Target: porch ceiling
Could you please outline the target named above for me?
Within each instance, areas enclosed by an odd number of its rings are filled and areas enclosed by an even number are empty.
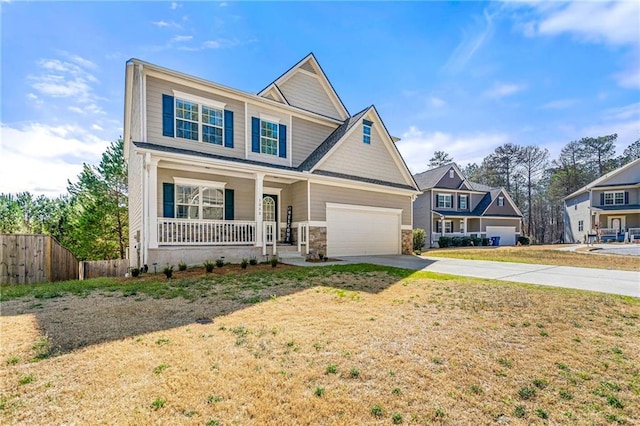
[[[218,165],[198,164],[186,164],[182,162],[168,159],[161,159],[158,164],[158,168],[185,171],[197,173],[220,175],[254,180],[256,171],[246,170],[239,170],[236,168],[232,168]],[[289,176],[282,176],[275,173],[264,173],[264,182],[272,182],[286,184],[294,183],[300,180]]]

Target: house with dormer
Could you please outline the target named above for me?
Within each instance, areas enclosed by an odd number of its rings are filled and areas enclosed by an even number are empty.
[[[375,107],[371,105],[354,114],[349,113],[313,54],[309,54],[258,93],[246,92],[135,59],[126,62],[124,139],[129,178],[130,257],[132,265],[195,264],[224,257],[226,261],[236,262],[243,258],[270,256],[283,250],[306,254],[331,256],[411,253],[412,199],[418,192],[416,184]]]
[[[604,242],[632,240],[640,240],[640,158],[604,175],[564,198],[564,241],[568,243],[587,242],[590,236]]]
[[[504,188],[494,188],[467,180],[455,162],[413,175],[421,192],[413,204],[414,227],[425,229],[428,247],[437,247],[440,236],[455,237],[468,236],[482,238],[500,237],[499,245],[515,245],[521,232],[522,214]]]

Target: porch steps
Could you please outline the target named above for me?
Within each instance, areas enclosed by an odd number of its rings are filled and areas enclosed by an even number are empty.
[[[297,251],[297,245],[286,245],[277,245],[277,253],[279,258],[284,259],[298,259],[303,258],[303,255]]]

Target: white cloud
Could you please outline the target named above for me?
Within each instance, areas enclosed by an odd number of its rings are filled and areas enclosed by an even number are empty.
[[[462,40],[449,57],[443,68],[446,71],[456,73],[462,70],[482,46],[490,40],[494,32],[494,27],[493,20],[494,16],[485,9],[482,18],[478,18],[473,29],[464,31]]]
[[[169,21],[159,20],[161,21],[156,21],[152,22],[152,24],[160,28],[169,27],[180,29],[182,28],[182,26],[174,21]]]
[[[24,191],[51,196],[56,196],[66,192],[67,179],[74,180],[80,171],[83,163],[96,164],[109,143],[77,126],[72,125],[48,126],[38,123],[34,123],[17,129],[6,125],[1,126],[0,153],[0,193],[12,193]]]
[[[101,127],[101,126],[97,124],[93,124],[91,127],[92,130],[101,131],[105,130]]]
[[[177,35],[179,36],[174,36],[170,41],[170,43],[180,42],[184,42],[189,41],[193,39],[193,36],[187,35]]]
[[[172,10],[176,10],[177,8],[181,7],[181,4],[180,4],[176,2],[172,2],[170,6],[170,7]]]
[[[428,101],[431,106],[436,108],[440,108],[446,105],[446,102],[443,100],[437,97],[433,96],[431,96]]]
[[[226,2],[221,2],[219,5],[219,7],[225,7],[229,4]]]
[[[546,103],[540,108],[545,109],[554,109],[558,110],[563,109],[567,109],[572,107],[578,103],[578,99],[557,99],[559,100],[554,100]]]
[[[413,174],[427,170],[427,165],[435,150],[442,150],[448,153],[458,164],[463,165],[474,162],[480,163],[484,157],[496,147],[509,141],[509,137],[502,133],[485,133],[479,132],[468,134],[454,134],[442,132],[425,132],[412,125],[407,131],[402,134],[401,139],[396,145]]]
[[[518,92],[525,90],[526,86],[522,84],[512,83],[495,83],[493,86],[484,92],[484,97],[496,99],[510,96]]]
[[[613,77],[615,79],[619,86],[626,88],[633,89],[640,89],[640,67],[634,67],[621,72],[614,74]]]

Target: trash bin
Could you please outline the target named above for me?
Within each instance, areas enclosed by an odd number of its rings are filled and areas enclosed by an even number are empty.
[[[495,237],[491,237],[491,245],[494,246],[499,246],[500,238],[499,236]]]

